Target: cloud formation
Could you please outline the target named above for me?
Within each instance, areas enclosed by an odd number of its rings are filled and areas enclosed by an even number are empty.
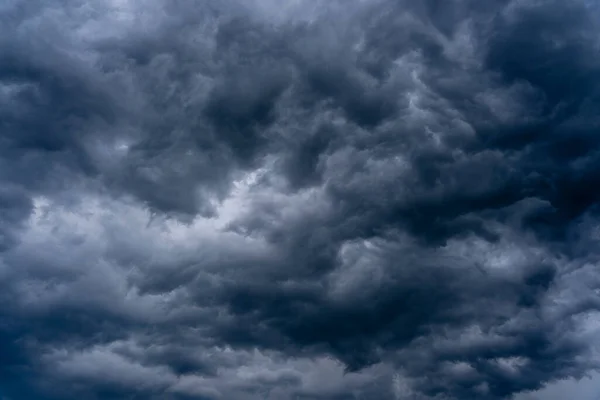
[[[600,120],[600,22],[598,6],[586,0],[401,1],[379,0],[209,0],[200,2],[132,0],[8,0],[0,9],[0,399],[334,400],[351,399],[432,400],[553,398],[550,388],[568,386],[599,369],[600,291],[599,254]]]

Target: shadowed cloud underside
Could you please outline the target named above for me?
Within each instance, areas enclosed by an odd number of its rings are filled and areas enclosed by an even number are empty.
[[[598,393],[600,314],[600,40],[600,11],[594,2],[582,0],[424,0],[251,0],[168,1],[164,0],[5,0],[0,6],[0,400],[115,399],[226,400],[471,400],[554,400],[561,392],[585,400]]]

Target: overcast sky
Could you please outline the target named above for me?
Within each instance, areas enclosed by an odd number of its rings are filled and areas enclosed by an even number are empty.
[[[0,0],[0,400],[600,400],[600,244],[600,10],[595,0]]]

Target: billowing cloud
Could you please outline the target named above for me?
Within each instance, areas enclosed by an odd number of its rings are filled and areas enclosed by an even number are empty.
[[[564,390],[593,395],[599,366],[600,300],[599,250],[600,154],[600,47],[598,6],[585,0],[404,1],[234,0],[201,2],[105,0],[9,1],[0,7],[0,399],[233,399],[388,399],[392,400],[547,399]]]

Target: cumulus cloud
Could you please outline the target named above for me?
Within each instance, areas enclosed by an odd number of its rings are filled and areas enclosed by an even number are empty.
[[[192,2],[108,0],[8,1],[0,7],[0,399],[233,399],[381,399],[400,400],[525,399],[550,400],[565,391],[592,397],[597,391],[600,326],[599,221],[600,149],[598,108],[600,104],[599,9],[585,0],[404,1],[238,0]]]

